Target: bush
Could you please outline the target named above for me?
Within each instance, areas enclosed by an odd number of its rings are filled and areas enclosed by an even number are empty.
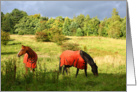
[[[58,43],[56,44],[61,45],[65,39],[65,37],[62,33],[61,29],[57,28],[51,28],[50,30],[49,28],[50,33],[49,37],[50,35],[50,40],[53,42]]]
[[[10,34],[7,32],[1,31],[1,44],[6,45],[10,39]]]
[[[48,30],[44,30],[40,32],[38,32],[34,35],[37,35],[35,36],[37,41],[49,41],[57,43],[59,45],[61,45],[64,40],[65,40],[65,36],[63,34],[62,36],[62,31],[60,29],[56,28],[51,28]]]
[[[73,50],[74,51],[81,50],[81,47],[80,49],[79,44],[75,43],[64,43],[61,45],[61,49],[62,51],[69,50]]]
[[[50,40],[47,33],[42,31],[40,32],[36,32],[35,37],[37,41],[50,41]]]

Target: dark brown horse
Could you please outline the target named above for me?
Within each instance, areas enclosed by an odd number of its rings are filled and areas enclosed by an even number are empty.
[[[27,46],[24,46],[22,45],[22,47],[18,54],[17,54],[18,57],[20,57],[20,56],[24,55],[24,59],[23,61],[25,65],[25,68],[26,68],[26,74],[28,72],[28,68],[30,68],[30,70],[34,72],[36,67],[37,55],[30,47]],[[25,55],[24,55],[25,54]]]
[[[64,66],[63,69],[63,75],[65,70],[67,74],[68,73],[67,69],[72,66],[73,66],[77,68],[76,77],[77,77],[79,70],[80,69],[84,69],[85,70],[85,74],[87,77],[87,63],[91,66],[92,70],[91,70],[95,76],[98,76],[98,68],[96,64],[90,55],[89,55],[85,52],[81,50],[79,51],[73,51],[69,50],[65,51],[60,55],[59,68],[60,73],[62,69],[62,66]]]

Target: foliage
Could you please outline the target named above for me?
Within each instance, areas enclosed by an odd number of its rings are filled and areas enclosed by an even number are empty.
[[[63,44],[62,43],[65,39],[66,38],[62,35],[62,31],[59,29],[55,27],[56,28],[51,28],[48,30],[44,30],[40,32],[36,32],[35,37],[37,40],[38,41],[49,41],[57,43],[59,45]]]
[[[40,24],[40,14],[35,14],[37,15],[32,15],[23,17],[19,22],[20,23],[16,24],[14,28],[15,28],[15,33],[16,31],[19,35],[20,30],[23,34],[35,34],[35,33],[37,29]]]
[[[1,44],[6,45],[10,39],[10,34],[7,32],[5,32],[1,30]]]
[[[71,23],[70,19],[67,17],[66,16],[65,21],[63,26],[63,30],[62,30],[64,35],[66,35],[70,36],[71,34],[71,30],[70,32],[69,27]]]
[[[13,23],[10,16],[11,16],[8,12],[5,16],[4,14],[4,17],[3,17],[1,26],[2,30],[6,32],[10,32],[12,29],[12,25]]]
[[[13,34],[14,32],[15,34],[14,30],[15,32],[14,26],[19,23],[19,20],[25,16],[27,16],[27,13],[23,11],[16,9],[15,9],[10,13],[6,13],[4,16],[3,12],[1,12],[2,16],[1,15],[2,21],[1,20],[2,25],[1,26],[3,31],[9,32]]]
[[[106,18],[102,21],[101,22],[99,26],[98,33],[100,36],[105,36],[105,38],[108,34],[106,30],[107,20],[107,18]]]
[[[114,38],[119,38],[121,36],[120,23],[119,21],[116,21],[112,23],[111,24],[108,31],[108,36]]]
[[[78,28],[76,32],[76,36],[83,36],[84,35],[82,29],[80,28]]]
[[[69,29],[70,31],[72,36],[76,35],[76,31],[78,27],[78,24],[77,23],[73,21],[73,23],[72,21],[70,27],[69,25]]]
[[[83,28],[84,24],[84,22],[83,22],[85,18],[86,17],[82,14],[78,15],[75,20],[75,21],[78,25],[79,28]]]
[[[121,20],[119,15],[118,14],[118,13],[114,7],[112,14],[112,16],[110,20],[109,29],[107,30],[109,38],[110,37],[115,38],[119,38],[121,35],[121,25],[120,27],[121,23]]]
[[[125,17],[122,22],[121,25],[121,27],[122,37],[126,37],[126,17]]]
[[[96,35],[102,36],[114,38],[117,38],[126,37],[126,17],[124,18],[120,18],[119,14],[116,9],[114,7],[111,14],[113,15],[109,18],[104,18],[104,20],[100,21],[97,16],[95,17],[90,18],[90,16],[88,15],[84,16],[83,14],[77,15],[79,16],[74,16],[73,19],[71,19],[67,17],[63,18],[62,16],[58,16],[55,18],[42,17],[40,14],[37,14],[28,16],[26,12],[16,9],[15,9],[10,13],[6,13],[5,15],[2,11],[1,14],[2,23],[1,26],[3,31],[9,32],[14,34],[17,33],[20,35],[29,34],[35,34],[36,32],[40,32],[44,30],[50,30],[54,29],[58,31],[57,29],[61,30],[62,31],[61,35],[72,36],[91,36],[93,35],[98,36]],[[55,33],[56,32],[49,31],[50,35],[55,35],[51,33]],[[60,34],[59,32],[58,36]]]
[[[49,35],[50,41],[57,43],[59,45],[61,45],[64,40],[65,40],[65,36],[62,34],[62,30],[56,27],[54,28],[49,29],[50,33]]]
[[[37,41],[49,41],[50,40],[47,33],[42,31],[40,32],[36,32],[35,37]]]

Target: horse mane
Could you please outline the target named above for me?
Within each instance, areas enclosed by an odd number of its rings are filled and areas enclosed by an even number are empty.
[[[80,54],[82,58],[83,58],[85,62],[92,66],[97,64],[94,63],[94,61],[90,55],[85,52],[81,50],[80,49]]]
[[[34,52],[30,47],[26,46],[26,53],[28,54],[28,58],[31,58],[35,57],[35,53]]]

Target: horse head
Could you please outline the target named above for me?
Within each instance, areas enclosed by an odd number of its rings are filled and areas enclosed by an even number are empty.
[[[23,55],[27,52],[27,47],[22,45],[22,48],[17,55],[19,57]]]
[[[98,76],[98,68],[95,62],[92,66],[92,70],[91,70],[95,76]]]

